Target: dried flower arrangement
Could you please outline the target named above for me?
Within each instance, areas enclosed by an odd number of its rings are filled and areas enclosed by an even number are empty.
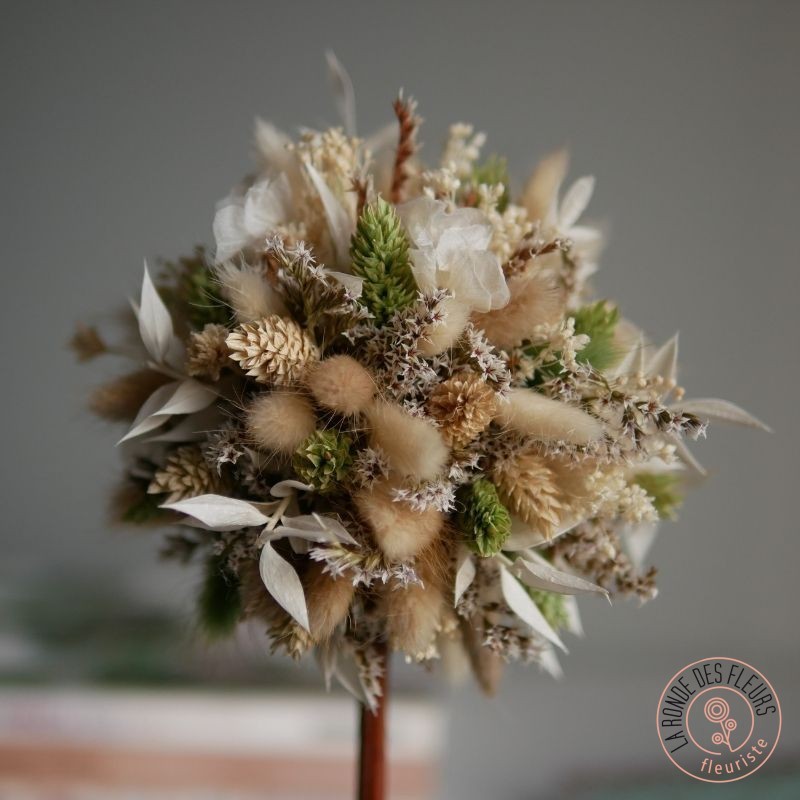
[[[398,124],[366,141],[354,136],[352,93],[347,76],[335,62],[345,127],[303,132],[294,142],[265,121],[256,123],[260,172],[219,203],[214,221],[215,255],[199,250],[153,281],[147,269],[135,311],[140,341],[114,347],[93,328],[81,327],[72,342],[81,358],[124,352],[134,356],[136,367],[93,393],[90,407],[103,418],[131,423],[120,443],[129,462],[126,480],[115,500],[122,521],[183,526],[167,537],[165,556],[204,561],[206,575],[197,606],[207,632],[223,636],[247,618],[264,626],[274,646],[296,658],[315,650],[327,680],[337,679],[372,709],[378,706],[386,646],[417,662],[469,663],[483,689],[493,691],[506,661],[535,662],[556,675],[563,633],[580,633],[576,594],[655,596],[655,570],[642,565],[659,520],[673,517],[689,475],[703,471],[684,442],[704,435],[708,419],[765,427],[746,412],[724,400],[687,400],[676,380],[677,338],[657,348],[609,302],[588,299],[601,243],[600,231],[577,223],[592,194],[593,178],[581,178],[561,193],[568,162],[560,152],[542,162],[518,197],[511,196],[505,160],[480,158],[484,137],[465,124],[452,125],[440,164],[426,169],[419,158],[416,104],[401,95],[393,105]]]

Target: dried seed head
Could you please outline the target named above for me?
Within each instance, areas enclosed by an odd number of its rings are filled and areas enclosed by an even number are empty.
[[[229,363],[228,359],[229,353],[226,343],[228,331],[224,326],[216,324],[206,324],[202,331],[194,332],[190,335],[187,347],[187,371],[190,376],[207,378],[213,381],[219,380],[221,370]]]
[[[185,446],[178,449],[168,456],[165,466],[157,471],[147,490],[149,494],[168,494],[166,502],[173,503],[185,498],[218,492],[220,482],[217,475],[210,468],[199,447],[193,446]]]
[[[300,380],[309,364],[319,358],[318,349],[307,332],[296,321],[273,315],[256,322],[242,324],[229,334],[226,341],[230,353],[229,357],[238,362],[245,371],[259,383],[282,385],[292,384]]]

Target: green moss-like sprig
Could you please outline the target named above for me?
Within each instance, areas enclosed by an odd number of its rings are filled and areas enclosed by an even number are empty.
[[[460,490],[458,497],[461,507],[459,518],[460,525],[467,537],[467,543],[479,556],[488,557],[497,554],[510,534],[511,522],[509,512],[500,500],[495,485],[483,477]]]
[[[376,203],[367,206],[362,213],[351,241],[352,273],[364,279],[362,300],[374,317],[377,325],[382,325],[398,310],[411,304],[417,296],[417,287],[411,269],[408,252],[409,246],[399,218],[392,205],[379,198]]]

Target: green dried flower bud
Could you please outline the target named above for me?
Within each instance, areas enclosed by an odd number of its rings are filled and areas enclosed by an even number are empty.
[[[408,253],[409,245],[400,221],[392,205],[379,198],[377,202],[364,208],[351,241],[352,270],[354,274],[364,279],[362,300],[373,315],[378,325],[384,324],[394,312],[412,303],[417,295],[417,286],[412,272]]]
[[[470,485],[462,487],[458,496],[462,509],[459,515],[459,522],[462,529],[467,535],[469,545],[479,556],[488,557],[497,554],[510,534],[511,522],[509,512],[501,502],[494,484],[484,478],[480,478]]]
[[[331,491],[342,481],[352,464],[352,438],[347,434],[332,429],[330,430],[317,430],[301,443],[293,457],[293,467],[300,480],[314,487],[321,492]]]

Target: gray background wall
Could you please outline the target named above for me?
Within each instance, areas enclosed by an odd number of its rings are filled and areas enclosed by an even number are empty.
[[[583,602],[587,640],[574,642],[563,683],[518,670],[491,704],[469,690],[446,695],[450,726],[445,795],[469,797],[548,797],[557,781],[598,770],[651,769],[664,777],[672,770],[659,750],[651,723],[658,695],[668,677],[687,662],[721,652],[761,666],[784,699],[783,758],[800,748],[798,687],[797,356],[798,106],[800,5],[786,2],[436,3],[4,3],[0,49],[2,248],[3,436],[2,609],[31,594],[70,606],[63,585],[117,585],[137,604],[168,605],[185,614],[196,577],[156,562],[154,538],[107,531],[103,505],[116,468],[115,431],[86,418],[83,395],[108,368],[77,369],[63,345],[76,319],[95,321],[136,289],[143,256],[176,256],[209,239],[213,205],[248,168],[253,116],[259,114],[286,128],[336,122],[324,72],[323,49],[331,46],[354,77],[360,130],[368,133],[390,117],[390,102],[401,85],[419,99],[427,157],[435,158],[449,122],[465,119],[490,134],[487,152],[505,153],[520,180],[540,155],[565,142],[573,153],[574,174],[595,173],[599,183],[591,214],[609,223],[611,238],[596,286],[660,339],[681,330],[683,382],[694,396],[722,396],[744,405],[777,429],[773,436],[715,426],[696,452],[713,473],[703,490],[688,500],[678,524],[665,526],[653,555],[661,570],[659,600],[639,610],[634,603]],[[5,615],[4,661],[26,658],[24,630]]]

